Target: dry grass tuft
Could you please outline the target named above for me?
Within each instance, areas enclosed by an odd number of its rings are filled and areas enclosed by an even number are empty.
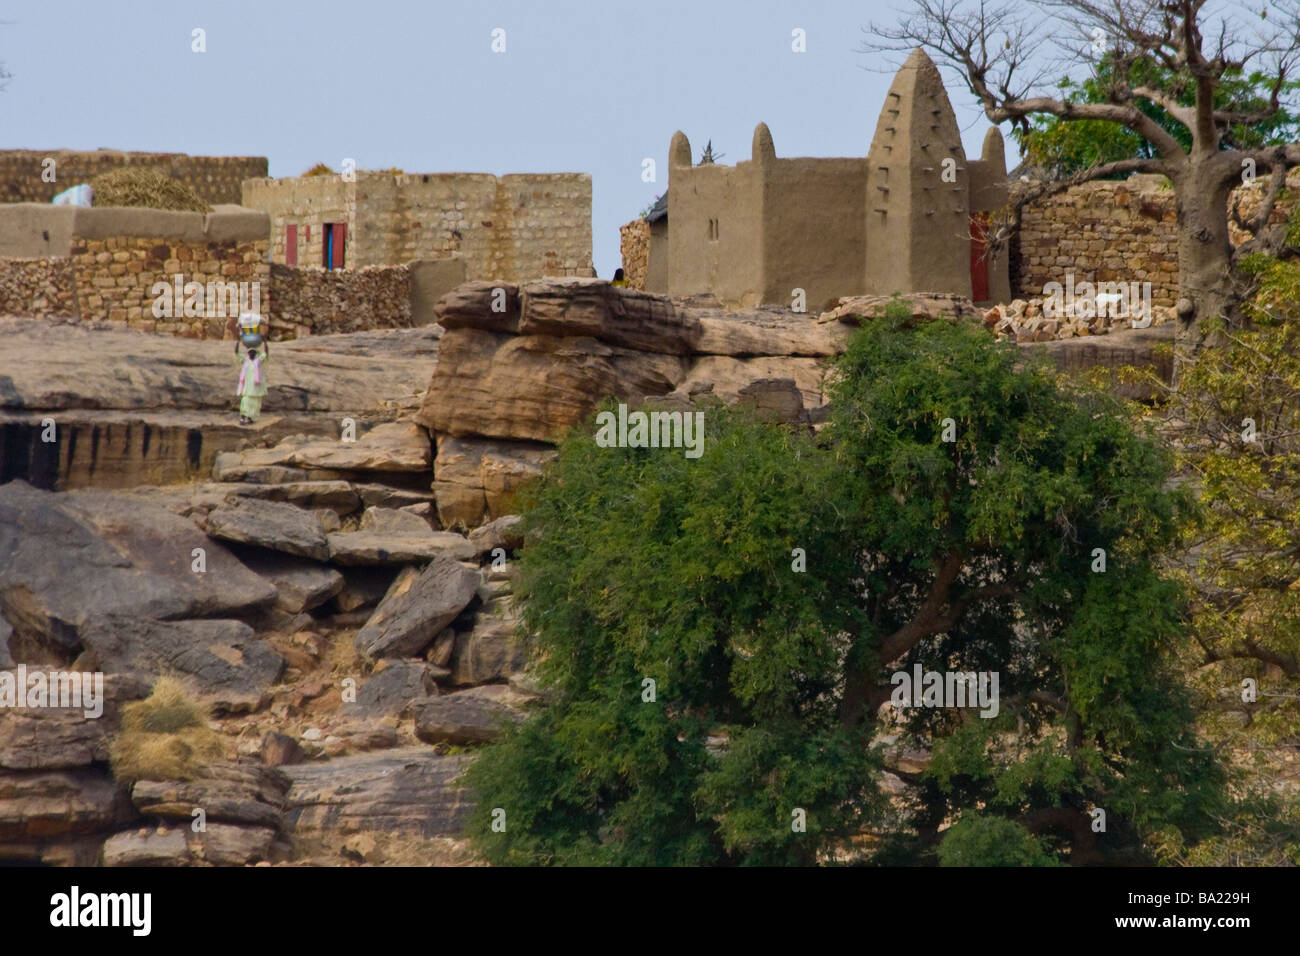
[[[224,747],[222,737],[208,727],[208,709],[191,697],[185,686],[175,679],[163,677],[156,682],[148,698],[124,705],[121,728],[110,747],[110,757],[115,777],[124,783],[140,780],[191,780],[200,768],[223,757]]]

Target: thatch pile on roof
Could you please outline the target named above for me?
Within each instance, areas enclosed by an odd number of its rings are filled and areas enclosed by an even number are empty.
[[[104,173],[91,180],[94,206],[122,206],[184,211],[211,212],[212,207],[185,184],[153,168],[127,166]]]

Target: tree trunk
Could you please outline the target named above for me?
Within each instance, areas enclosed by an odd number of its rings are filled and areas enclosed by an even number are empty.
[[[1178,242],[1179,296],[1176,309],[1178,358],[1184,360],[1196,355],[1201,349],[1223,344],[1223,335],[1211,333],[1206,327],[1208,319],[1224,315],[1231,326],[1239,325],[1242,318],[1240,289],[1232,279],[1232,247],[1229,234],[1227,204],[1233,183],[1222,183],[1222,173],[1207,162],[1193,162],[1175,184]]]

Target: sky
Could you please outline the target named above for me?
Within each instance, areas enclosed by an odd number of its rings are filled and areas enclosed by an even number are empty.
[[[753,128],[763,120],[771,129],[778,156],[863,156],[867,151],[889,84],[902,57],[863,52],[869,23],[893,24],[907,4],[868,0],[398,0],[128,0],[60,3],[0,0],[0,61],[13,76],[0,96],[0,149],[112,149],[268,157],[271,176],[296,176],[320,161],[338,169],[347,156],[361,169],[398,167],[408,172],[591,172],[593,179],[593,257],[598,275],[609,277],[619,264],[619,226],[636,217],[667,188],[667,149],[674,130],[686,132],[697,160],[708,140],[725,165],[749,158]],[[950,82],[949,91],[968,155],[977,156],[988,123],[968,93]],[[656,162],[657,183],[642,182],[643,159]],[[206,53],[191,51],[194,29],[205,30]],[[805,31],[807,52],[792,51],[793,30]],[[505,53],[492,52],[493,30],[505,30]],[[1008,140],[1008,167],[1018,161]]]

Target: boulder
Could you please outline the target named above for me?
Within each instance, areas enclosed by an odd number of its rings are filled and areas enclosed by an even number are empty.
[[[285,820],[296,842],[307,841],[326,832],[382,832],[424,837],[460,836],[471,808],[467,793],[454,782],[464,768],[467,758],[460,756],[440,756],[424,745],[358,754],[283,768],[292,781]]]
[[[0,719],[0,769],[24,770],[43,769],[70,769],[108,761],[110,737],[118,730],[121,704],[146,696],[151,688],[148,680],[133,674],[105,674],[102,683],[102,713],[97,717],[87,718],[87,700],[83,695],[81,707],[63,708],[55,707],[6,709]],[[88,671],[82,673],[82,680],[92,679],[93,675]]]
[[[418,654],[459,615],[474,597],[479,583],[479,575],[451,558],[440,556],[433,559],[423,570],[407,569],[400,574],[372,616],[356,637],[356,649],[367,658],[412,656]]]
[[[193,809],[202,807],[208,824],[216,822],[280,829],[289,781],[279,770],[259,764],[217,763],[200,768],[195,779],[188,781],[137,781],[132,788],[131,800],[141,815],[191,823]]]
[[[474,547],[478,556],[489,554],[499,547],[507,552],[513,552],[523,547],[523,537],[518,529],[523,519],[517,515],[504,515],[486,524],[471,531],[467,537]]]
[[[179,828],[153,830],[149,829],[134,830],[114,835],[105,842],[103,852],[103,866],[112,868],[141,866],[154,867],[182,866],[189,864],[191,857],[185,831]]]
[[[169,673],[191,681],[196,691],[220,711],[235,713],[258,708],[284,669],[285,661],[268,642],[255,636],[252,628],[240,621],[215,619],[156,621],[124,616],[99,614],[88,618],[81,629],[81,641],[99,668],[107,672],[161,676]]]
[[[15,631],[9,645],[17,658],[43,647],[67,655],[79,649],[81,623],[88,613],[115,614],[151,619],[245,614],[273,603],[275,588],[241,564],[228,550],[201,533],[189,520],[125,495],[100,491],[57,493],[38,490],[19,480],[0,486],[0,610]],[[193,571],[196,547],[205,553],[206,572]]]
[[[594,338],[613,345],[645,352],[685,355],[693,351],[701,333],[700,322],[692,313],[679,309],[666,297],[628,288],[613,287],[607,280],[592,278],[544,278],[526,283],[520,288],[521,314],[518,330],[520,334]]]
[[[433,529],[427,519],[419,514],[408,510],[376,507],[367,507],[364,512],[360,521],[359,530],[386,533],[411,533],[415,534],[432,533]]]
[[[753,407],[764,420],[793,424],[806,419],[801,393],[793,378],[758,379],[738,391],[737,403]]]
[[[306,759],[297,741],[290,736],[273,731],[267,731],[262,738],[259,749],[259,754],[264,764],[273,767],[299,763]]]
[[[312,513],[287,503],[242,499],[234,505],[213,510],[207,517],[206,532],[213,537],[321,561],[329,559],[329,548],[319,522]]]
[[[282,554],[270,554],[263,552],[251,552],[243,557],[245,565],[271,583],[276,588],[277,596],[275,606],[289,614],[296,614],[314,609],[339,593],[344,585],[344,577],[337,569]]]
[[[446,743],[456,745],[476,744],[491,741],[499,735],[502,722],[506,720],[522,720],[523,716],[517,707],[525,698],[507,684],[490,684],[416,702],[413,706],[416,737],[430,743]]]
[[[346,566],[371,565],[398,565],[421,564],[441,555],[463,561],[474,557],[474,548],[464,536],[450,532],[436,532],[426,527],[423,532],[387,532],[369,531],[339,532],[328,535],[329,560],[333,563]]]
[[[518,285],[498,280],[474,280],[460,285],[443,295],[435,307],[438,322],[444,329],[471,328],[514,334],[518,332],[520,315]]]
[[[509,513],[517,489],[540,475],[545,464],[554,458],[556,453],[553,447],[536,443],[499,441],[480,439],[461,439],[443,435],[438,438],[438,454],[435,460],[433,489],[436,497],[439,520],[444,528],[477,528],[485,518],[493,518]]]
[[[564,337],[544,335],[513,336],[467,328],[451,330],[443,338],[441,355],[417,421],[439,434],[556,442],[571,427],[584,419],[605,396],[620,396],[631,401],[672,391],[684,376],[684,360],[677,356],[646,353],[615,347],[589,337]]]
[[[450,664],[452,672],[451,683],[458,685],[469,685],[508,679],[512,675],[524,669],[528,659],[527,646],[517,633],[518,619],[504,615],[492,615],[480,612],[472,631],[458,633]]]
[[[366,471],[389,472],[419,472],[428,470],[432,458],[429,437],[423,429],[411,422],[389,422],[377,425],[352,442],[310,442],[291,451],[285,463],[293,466],[347,472]]]
[[[215,823],[209,823],[203,832],[194,832],[188,827],[174,829],[136,830],[116,834],[104,843],[103,865],[107,867],[212,865],[219,866],[244,866],[272,859],[276,834],[275,829]]]
[[[387,667],[379,668],[358,688],[355,702],[342,704],[340,713],[351,714],[367,719],[388,716],[404,716],[414,703],[437,693],[437,688],[424,661],[394,660],[381,660]]]
[[[346,613],[370,606],[377,605],[391,586],[396,576],[400,571],[400,566],[352,566],[344,569],[344,586],[336,596],[334,602],[339,611]]]
[[[131,820],[135,815],[125,789],[101,770],[92,768],[44,771],[0,771],[0,844],[39,842],[114,829]]]

